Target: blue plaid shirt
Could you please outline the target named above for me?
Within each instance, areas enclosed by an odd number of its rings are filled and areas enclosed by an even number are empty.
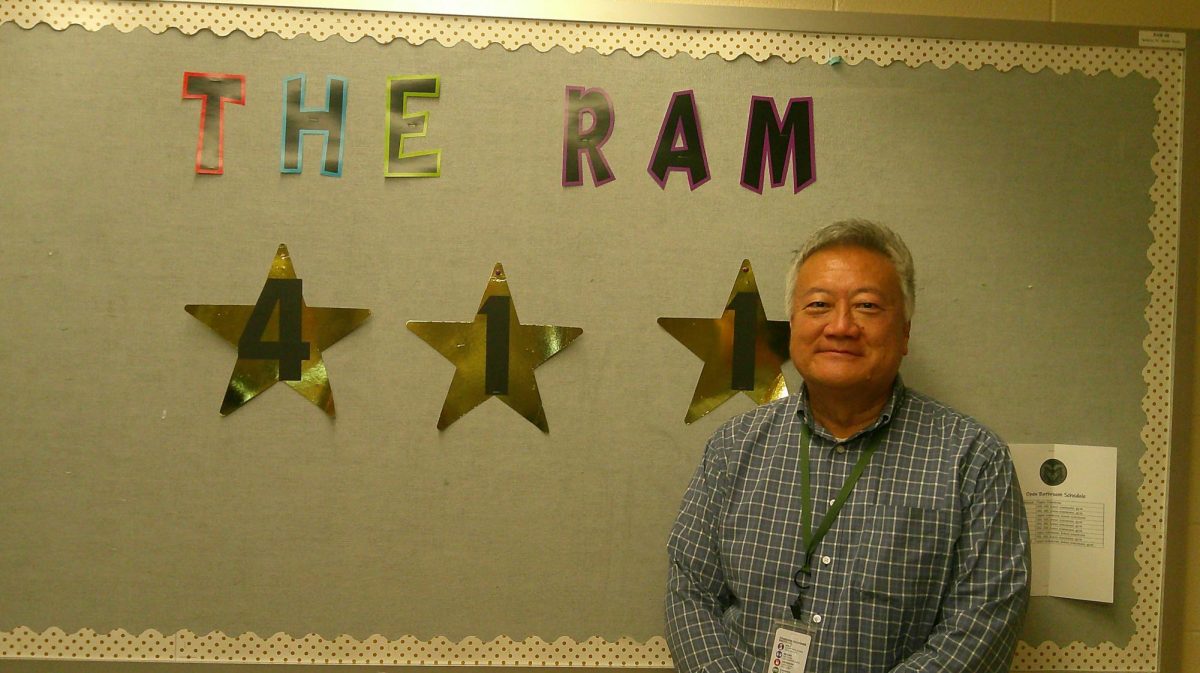
[[[875,422],[841,443],[810,417],[804,391],[733,418],[715,433],[688,488],[668,543],[670,570],[666,603],[667,641],[680,673],[764,673],[773,620],[792,617],[789,607],[798,595],[792,576],[804,564],[798,448],[802,423],[811,427],[812,527],[816,529],[876,427],[886,435],[832,527],[815,550],[802,618],[817,630],[806,670],[813,673],[907,671],[1001,672],[1008,669],[1028,600],[1028,533],[1020,491],[1005,443],[975,421],[902,385],[898,377],[891,398]]]

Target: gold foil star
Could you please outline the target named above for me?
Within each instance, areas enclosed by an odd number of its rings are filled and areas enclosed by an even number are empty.
[[[331,416],[335,415],[334,399],[321,353],[363,323],[370,315],[369,309],[308,307],[303,300],[302,281],[297,278],[286,245],[280,244],[256,305],[187,305],[184,309],[238,349],[238,355],[220,411],[223,416],[231,413],[278,381],[282,381]]]
[[[456,369],[437,424],[439,431],[444,429],[490,397],[497,397],[544,432],[549,430],[533,370],[568,345],[582,333],[582,329],[573,327],[520,324],[502,265],[497,262],[485,290],[473,322],[436,322],[408,321],[407,327],[454,364]]]
[[[689,424],[709,413],[740,391],[759,404],[783,397],[789,394],[780,367],[788,358],[789,322],[767,320],[749,260],[743,260],[725,309],[720,319],[659,317],[658,324],[705,362],[685,419]]]

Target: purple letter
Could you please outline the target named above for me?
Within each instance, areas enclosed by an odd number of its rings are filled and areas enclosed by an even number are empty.
[[[614,115],[610,98],[602,89],[587,89],[577,86],[567,86],[566,91],[566,106],[564,130],[562,182],[563,186],[577,186],[583,184],[581,163],[586,154],[594,184],[600,186],[614,180],[615,176],[605,160],[601,148],[610,137],[614,126]],[[591,117],[591,126],[584,131],[583,118],[585,114]]]
[[[813,148],[813,118],[811,97],[789,99],[784,119],[780,120],[774,99],[755,95],[751,101],[741,179],[742,186],[757,193],[762,194],[765,163],[770,162],[772,187],[781,187],[786,181],[789,155],[794,167],[794,194],[815,181],[815,158]]]
[[[685,171],[688,177],[690,189],[693,190],[708,181],[710,176],[702,137],[700,124],[692,90],[674,92],[660,130],[655,150],[647,169],[654,180],[665,190],[669,171]]]

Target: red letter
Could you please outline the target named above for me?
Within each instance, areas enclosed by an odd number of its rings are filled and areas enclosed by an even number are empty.
[[[226,102],[243,105],[245,100],[245,75],[185,72],[183,80],[183,99],[201,99],[201,111],[199,133],[196,155],[196,174],[223,174],[224,106]],[[209,102],[211,97],[216,97],[218,101],[218,114],[209,115]],[[216,135],[216,143],[211,142]]]

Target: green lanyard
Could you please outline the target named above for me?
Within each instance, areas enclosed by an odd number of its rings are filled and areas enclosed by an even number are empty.
[[[886,433],[886,428],[881,426],[872,431],[870,439],[815,532],[812,531],[812,508],[811,479],[809,462],[810,432],[807,424],[802,424],[801,431],[800,454],[801,486],[802,507],[801,511],[803,540],[805,541],[804,566],[794,574],[793,581],[799,590],[799,594],[791,606],[791,610],[796,620],[801,618],[801,607],[805,592],[809,588],[807,577],[811,575],[811,562],[814,551],[831,527],[875,452],[879,448]]]

